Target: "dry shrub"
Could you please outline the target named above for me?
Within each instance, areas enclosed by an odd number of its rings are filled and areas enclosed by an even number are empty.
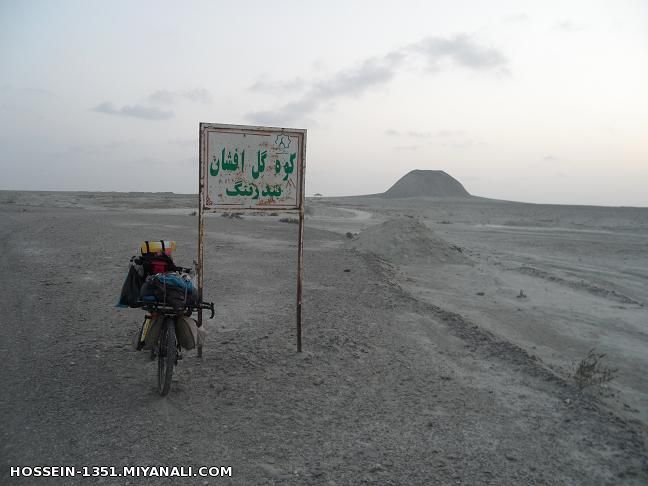
[[[287,217],[289,218],[283,218],[279,219],[279,222],[297,224],[299,224],[299,219],[297,218],[293,218]]]
[[[606,357],[605,353],[597,353],[595,349],[591,349],[583,359],[575,365],[575,369],[572,376],[579,389],[582,390],[591,386],[600,386],[613,380],[616,376],[618,369],[612,368],[607,365],[603,362]]]

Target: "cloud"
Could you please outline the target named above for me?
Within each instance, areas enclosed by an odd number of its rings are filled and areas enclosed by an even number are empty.
[[[396,61],[386,55],[383,59],[367,59],[357,66],[351,69],[340,71],[329,78],[312,83],[305,94],[300,98],[284,105],[277,110],[261,111],[249,113],[246,116],[249,120],[264,124],[282,125],[301,118],[311,113],[326,103],[341,97],[357,97],[371,87],[383,84],[392,79],[394,75],[393,65]]]
[[[199,103],[208,104],[212,104],[213,100],[208,90],[201,88],[197,88],[192,90],[186,91],[183,94],[184,98],[190,101]]]
[[[480,71],[489,71],[506,72],[507,60],[501,52],[495,49],[480,46],[467,35],[458,35],[451,38],[429,37],[417,42],[389,52],[384,55],[363,60],[353,67],[339,71],[328,78],[306,83],[299,78],[295,80],[266,82],[258,80],[250,89],[267,92],[295,84],[303,88],[303,94],[295,100],[273,110],[266,110],[247,113],[245,118],[256,123],[280,125],[299,120],[315,111],[323,105],[343,97],[357,98],[372,88],[387,85],[409,62],[421,60],[428,66],[428,72],[437,72],[449,64]]]
[[[415,138],[428,138],[432,137],[432,133],[428,132],[415,131],[411,130],[407,132],[408,135]]]
[[[352,69],[338,72],[337,74],[328,79],[315,83],[311,91],[310,95],[326,99],[331,99],[343,96],[358,96],[371,87],[385,83],[391,80],[395,76],[394,67],[395,62],[386,57],[382,60],[370,59],[363,62],[357,67]]]
[[[457,149],[465,149],[487,145],[483,142],[480,142],[472,139],[466,138],[467,139],[462,139],[450,142],[442,143],[441,146]]]
[[[509,15],[508,15],[503,18],[504,23],[518,23],[525,22],[530,20],[530,16],[525,13],[521,12],[513,14]]]
[[[251,120],[258,123],[270,125],[281,126],[299,118],[315,110],[324,100],[320,100],[310,97],[305,97],[301,99],[287,104],[279,110],[268,110],[248,113],[246,117]]]
[[[414,142],[413,138],[420,141],[426,140],[428,144],[437,147],[445,147],[453,149],[469,149],[486,145],[485,143],[471,137],[466,131],[460,130],[452,130],[444,129],[433,132],[427,131],[418,131],[414,130],[400,131],[392,129],[386,129],[383,134],[392,137],[399,137],[402,141]],[[394,146],[391,149],[402,151],[409,150],[411,151],[420,149],[422,145],[411,144]]]
[[[466,132],[462,130],[439,130],[433,133],[429,131],[422,131],[410,130],[403,132],[393,129],[387,129],[384,133],[389,136],[408,136],[414,138],[425,139],[429,139],[434,137],[445,138],[461,138],[466,136]]]
[[[427,38],[411,46],[412,50],[419,53],[424,57],[428,64],[428,68],[434,72],[439,70],[442,62],[449,61],[460,66],[476,70],[484,70],[501,69],[505,68],[507,61],[501,52],[493,48],[482,47],[474,42],[471,38],[466,35],[458,35],[447,39],[443,38],[433,37]]]
[[[428,138],[432,136],[432,132],[426,132],[411,130],[404,132],[399,131],[394,129],[387,129],[384,133],[389,136],[407,136],[415,138]]]
[[[274,94],[279,94],[289,92],[302,91],[307,85],[306,81],[299,77],[290,80],[280,81],[270,81],[260,80],[256,82],[248,88],[251,91]]]
[[[558,22],[554,25],[553,30],[558,31],[570,33],[573,32],[577,32],[582,30],[582,26],[580,26],[569,20],[563,20]]]
[[[196,103],[207,104],[213,103],[213,100],[209,91],[203,88],[197,88],[189,90],[181,91],[162,90],[158,90],[147,97],[150,102],[161,104],[172,104],[181,101],[188,101]]]
[[[466,135],[466,132],[462,130],[450,130],[444,129],[446,130],[440,130],[436,132],[437,136],[442,137],[461,137]]]
[[[115,107],[111,102],[104,102],[92,108],[92,111],[111,115],[115,115],[150,120],[162,120],[172,118],[175,114],[171,111],[165,111],[155,107],[150,107],[139,105],[126,105],[119,108]]]

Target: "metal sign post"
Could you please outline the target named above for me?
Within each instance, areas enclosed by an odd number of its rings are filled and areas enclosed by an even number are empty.
[[[200,123],[199,132],[200,155],[199,190],[198,293],[202,302],[204,275],[204,212],[235,212],[284,211],[299,212],[299,224],[297,270],[296,326],[298,352],[302,352],[302,299],[304,208],[304,177],[306,146],[306,129],[297,129]],[[202,311],[199,309],[198,322],[202,326]]]
[[[302,351],[302,292],[303,270],[303,243],[304,221],[303,192],[302,190],[302,203],[299,210],[299,223],[297,267],[297,280],[296,319],[296,327],[297,349],[298,353]]]
[[[198,284],[198,296],[199,302],[203,303],[203,288],[204,274],[203,270],[204,254],[204,175],[202,149],[203,145],[203,133],[200,129],[199,134],[199,197],[198,220],[199,229],[198,246],[197,274]],[[203,323],[203,315],[202,308],[198,308],[198,326],[201,327]]]

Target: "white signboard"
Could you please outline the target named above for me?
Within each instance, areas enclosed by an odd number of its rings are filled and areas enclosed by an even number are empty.
[[[270,209],[299,209],[302,204],[306,134],[306,130],[200,123],[200,150],[202,207],[206,210],[215,209],[257,210]]]

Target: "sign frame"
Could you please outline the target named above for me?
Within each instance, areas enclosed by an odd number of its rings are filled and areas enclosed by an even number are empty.
[[[306,148],[307,129],[303,129],[211,123],[200,122],[199,127],[199,172],[198,251],[197,272],[199,298],[201,303],[203,299],[204,267],[204,245],[205,227],[204,220],[206,212],[261,212],[265,211],[282,212],[298,212],[299,216],[297,270],[296,323],[297,351],[302,353],[302,309],[303,263],[304,216]],[[218,205],[209,200],[208,185],[209,162],[208,158],[209,152],[208,141],[210,132],[233,134],[274,135],[285,135],[297,137],[300,143],[297,167],[296,205],[266,204],[246,207],[239,204]],[[202,309],[198,309],[198,325],[202,326],[203,319]]]
[[[235,212],[264,211],[297,211],[304,205],[304,172],[306,149],[306,136],[307,130],[301,129],[254,126],[208,123],[200,123],[200,158],[202,189],[201,205],[206,212],[212,212],[231,211]],[[297,164],[296,204],[257,204],[248,206],[236,204],[213,203],[209,198],[209,142],[209,133],[237,134],[244,135],[280,136],[284,135],[297,138],[299,145],[299,152]]]

